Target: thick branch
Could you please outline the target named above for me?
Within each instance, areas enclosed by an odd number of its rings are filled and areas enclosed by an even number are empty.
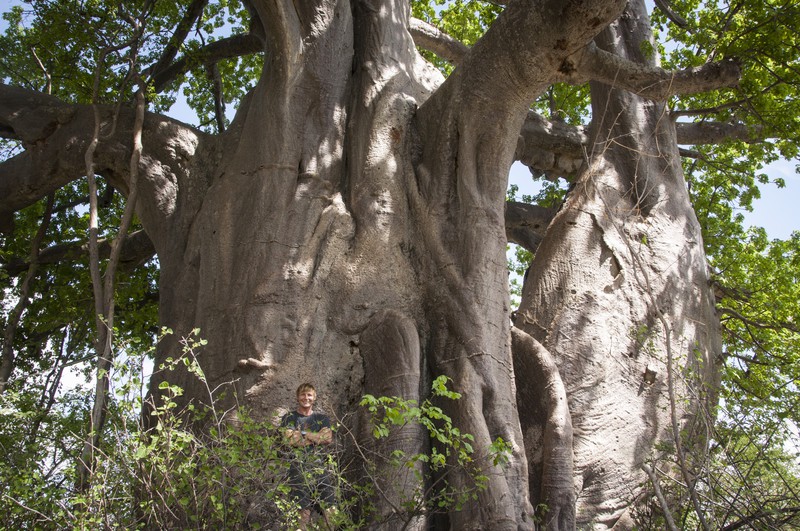
[[[65,104],[54,98],[32,91],[0,84],[0,130],[4,135],[22,140],[27,150],[0,165],[0,220],[5,219],[7,230],[12,213],[32,204],[47,194],[86,174],[86,166],[83,159],[94,127],[94,111],[92,106]],[[140,166],[142,194],[145,198],[138,213],[146,228],[160,227],[162,220],[174,210],[179,180],[187,177],[193,166],[194,155],[206,135],[184,124],[156,114],[146,114],[143,135],[144,150]],[[108,178],[115,187],[127,195],[130,169],[127,163],[131,154],[131,130],[133,123],[133,108],[99,104],[97,108],[101,122],[101,132],[94,160],[94,171]]]
[[[549,177],[566,177],[575,174],[584,162],[584,155],[588,142],[588,138],[583,127],[576,127],[557,122],[550,122],[535,112],[529,111],[520,133],[514,158],[534,170],[543,173]]]
[[[514,158],[529,167],[531,171],[543,174],[549,178],[568,177],[578,171],[584,161],[588,139],[585,129],[581,126],[572,126],[558,122],[551,122],[535,112],[530,111],[522,128]],[[755,128],[740,124],[733,124],[717,122],[705,122],[689,123],[679,122],[675,124],[678,144],[690,145],[718,144],[730,140],[737,140],[745,142],[757,142],[764,139],[760,135],[760,128]],[[697,153],[681,150],[681,156],[690,157],[698,157]]]
[[[465,112],[473,112],[478,109],[485,113],[495,114],[501,122],[507,113],[514,113],[515,118],[558,77],[561,66],[569,57],[585,48],[604,27],[618,17],[625,5],[625,0],[610,0],[596,1],[580,0],[566,4],[558,0],[545,0],[534,8],[526,2],[511,3],[498,17],[486,33],[468,52],[453,73],[428,101],[432,105],[427,105],[436,116],[434,120],[441,119],[440,111],[435,110],[437,95],[443,99],[458,99]],[[423,104],[422,115],[427,112]]]
[[[742,124],[736,124],[717,122],[694,122],[692,123],[676,122],[676,130],[678,138],[678,144],[689,145],[717,144],[729,140],[737,140],[749,143],[755,143],[763,140],[760,127],[752,127]]]
[[[591,43],[580,55],[577,61],[573,63],[573,58],[566,60],[560,70],[567,75],[571,82],[583,82],[589,79],[601,82],[610,86],[624,89],[651,100],[662,101],[674,95],[700,93],[716,89],[735,86],[740,79],[741,69],[738,60],[726,60],[677,71],[670,71],[648,65],[637,63],[603,50]]]
[[[1,163],[0,165],[0,231],[10,231],[13,212],[31,204],[80,175],[82,164],[82,150],[76,147],[80,145],[80,134],[84,134],[89,123],[85,120],[76,120],[74,108],[61,102],[56,98],[37,92],[0,84],[0,137],[19,139],[27,150]],[[71,122],[78,127],[67,127]]]
[[[417,46],[432,52],[448,62],[455,64],[459,64],[470,49],[458,40],[443,32],[431,24],[415,18],[410,18],[409,30]]]
[[[550,222],[553,218],[557,210],[524,203],[508,201],[505,207],[505,223],[506,235],[509,242],[519,245],[534,253],[541,241]]]
[[[263,51],[263,43],[255,34],[240,34],[215,41],[200,49],[182,57],[170,65],[156,72],[152,80],[152,84],[156,92],[162,92],[173,81],[193,68],[206,64],[219,62],[220,60],[247,55]]]
[[[125,240],[120,257],[120,264],[125,269],[131,269],[137,267],[152,257],[155,253],[155,249],[151,240],[144,231],[140,230],[130,234]],[[88,242],[83,242],[74,242],[56,245],[44,249],[39,253],[37,261],[38,265],[49,265],[64,262],[83,260],[88,256]],[[14,277],[24,272],[29,266],[29,261],[17,259],[8,262],[0,267],[5,270],[8,275]],[[111,239],[103,239],[98,241],[98,249],[100,258],[105,260],[109,256],[111,245]]]
[[[23,88],[0,84],[0,137],[17,139],[27,144],[36,142],[48,137],[59,125],[69,121],[72,117],[73,112],[70,105],[62,102],[55,97],[39,92]]]

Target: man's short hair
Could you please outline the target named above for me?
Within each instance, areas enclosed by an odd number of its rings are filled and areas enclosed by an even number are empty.
[[[316,391],[315,387],[310,383],[303,383],[297,388],[296,395],[297,396],[307,391],[313,391],[316,396]]]

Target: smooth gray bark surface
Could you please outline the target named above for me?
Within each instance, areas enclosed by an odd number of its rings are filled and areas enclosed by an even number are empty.
[[[555,358],[568,395],[574,433],[575,475],[578,526],[631,528],[634,524],[631,488],[644,482],[643,463],[656,457],[655,443],[676,444],[670,405],[676,401],[684,405],[676,410],[680,429],[697,430],[713,398],[705,395],[700,382],[714,383],[720,349],[717,319],[713,309],[700,229],[691,207],[678,158],[673,124],[665,116],[664,106],[600,84],[592,84],[595,117],[589,166],[578,177],[575,189],[554,220],[532,263],[516,324],[541,342]],[[644,4],[632,4],[625,16],[603,33],[598,44],[624,57],[642,62],[639,43],[648,37]]]
[[[208,387],[228,406],[243,405],[264,418],[292,402],[298,383],[313,381],[326,410],[349,414],[363,393],[398,395],[419,401],[435,376],[448,375],[463,399],[444,407],[460,429],[475,436],[476,460],[484,459],[489,445],[500,436],[513,449],[507,466],[486,466],[487,486],[474,503],[434,521],[425,516],[408,521],[414,528],[534,529],[533,503],[548,506],[550,529],[632,527],[644,477],[643,469],[658,442],[675,442],[676,429],[700,427],[695,416],[712,397],[686,394],[693,381],[714,385],[719,344],[700,235],[680,169],[675,128],[663,104],[593,81],[593,124],[586,130],[550,122],[528,111],[531,102],[555,81],[582,79],[614,80],[614,67],[637,74],[625,87],[655,99],[669,94],[667,75],[639,53],[649,34],[643,2],[632,2],[622,19],[623,0],[512,2],[473,49],[454,47],[455,72],[446,80],[417,54],[410,30],[442,43],[443,37],[411,22],[406,1],[253,1],[253,33],[215,48],[235,55],[259,48],[265,54],[262,76],[225,132],[215,137],[153,114],[146,117],[137,211],[160,262],[160,324],[176,331],[159,345],[156,364],[181,354],[179,339],[197,327],[209,344],[198,353],[209,387],[186,373],[171,373],[169,382],[185,388],[184,401],[208,401]],[[25,142],[25,153],[0,165],[0,219],[80,175],[91,109],[3,85],[0,89],[0,134]],[[505,204],[508,169],[517,158],[539,173],[574,178],[574,188],[558,212]],[[97,144],[96,171],[126,192],[131,110],[121,111],[118,133]],[[536,251],[512,331],[505,252],[508,239]],[[687,91],[727,85],[735,74],[731,65],[680,78]],[[388,519],[403,494],[405,478],[382,483],[378,512]],[[428,448],[425,434],[409,429],[384,447],[412,452]],[[156,79],[162,82],[186,66],[164,59]],[[582,61],[597,50],[616,56],[588,67]],[[466,489],[470,478],[456,474],[449,481]],[[159,376],[151,382],[151,399],[158,403]],[[112,109],[101,107],[104,128],[112,121]],[[652,81],[662,87],[654,94],[640,89]]]

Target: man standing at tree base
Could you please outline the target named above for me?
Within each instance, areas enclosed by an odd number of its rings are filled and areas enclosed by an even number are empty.
[[[324,414],[312,411],[316,398],[316,390],[311,383],[302,383],[296,391],[297,409],[283,416],[280,427],[284,429],[284,440],[295,449],[289,469],[289,484],[291,488],[291,495],[300,506],[300,521],[301,529],[305,529],[310,521],[312,507],[318,509],[323,515],[326,521],[330,525],[329,517],[335,500],[331,476],[326,467],[327,454],[322,448],[331,444],[333,440],[330,418]]]

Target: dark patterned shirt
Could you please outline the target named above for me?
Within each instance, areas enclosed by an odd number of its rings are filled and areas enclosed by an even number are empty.
[[[284,415],[281,422],[281,427],[300,431],[304,435],[310,432],[319,432],[325,428],[331,428],[331,423],[329,417],[323,413],[313,412],[311,415],[305,416],[296,411],[293,411]]]

